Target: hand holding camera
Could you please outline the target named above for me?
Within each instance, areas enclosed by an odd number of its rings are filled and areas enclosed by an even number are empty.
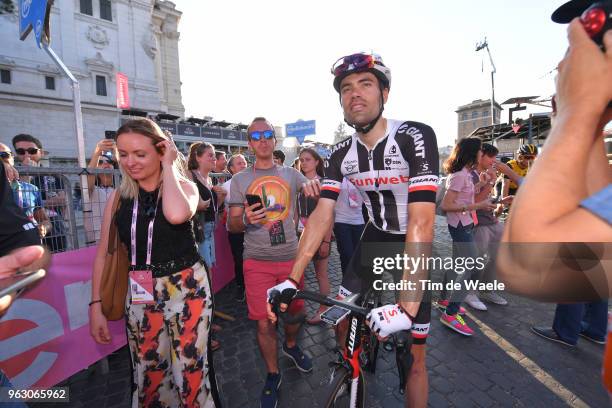
[[[595,115],[601,116],[612,99],[612,29],[603,36],[603,44],[606,50],[603,54],[598,46],[589,37],[585,29],[578,19],[574,19],[570,24],[568,31],[569,43],[569,48],[565,57],[558,66],[557,89],[556,102],[558,115],[565,114],[591,117]]]

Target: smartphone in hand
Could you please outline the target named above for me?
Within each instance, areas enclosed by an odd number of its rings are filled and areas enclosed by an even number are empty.
[[[8,294],[17,293],[43,278],[45,277],[46,273],[45,269],[41,269],[34,271],[14,274],[6,278],[0,279],[0,298]]]
[[[256,208],[256,210],[264,208],[262,200],[260,196],[259,195],[247,194],[246,195],[247,203],[251,206],[255,204],[260,204],[260,208]]]

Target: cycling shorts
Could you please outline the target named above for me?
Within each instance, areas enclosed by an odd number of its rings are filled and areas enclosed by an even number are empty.
[[[339,296],[343,298],[354,293],[364,293],[373,286],[375,280],[381,279],[381,275],[373,272],[374,258],[387,257],[394,257],[398,253],[403,254],[403,244],[405,240],[405,234],[394,234],[382,231],[376,227],[369,221],[365,229],[345,272],[339,291]],[[429,291],[424,291],[422,302],[414,319],[411,331],[414,344],[425,344],[429,332],[431,317],[431,295]],[[399,273],[392,277],[397,282],[401,277]],[[396,243],[396,245],[389,245],[389,243]]]

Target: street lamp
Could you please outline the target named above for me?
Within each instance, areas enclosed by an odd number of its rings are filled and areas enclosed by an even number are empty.
[[[486,49],[489,57],[492,69],[491,72],[491,85],[492,89],[491,102],[491,125],[495,125],[494,118],[494,103],[495,98],[494,85],[494,75],[496,72],[496,68],[493,61],[488,44],[486,37],[482,43],[477,43],[476,48],[476,52]]]

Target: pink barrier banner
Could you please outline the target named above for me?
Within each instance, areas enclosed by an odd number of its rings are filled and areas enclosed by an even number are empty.
[[[97,246],[77,250],[54,254],[47,276],[36,286],[17,299],[7,313],[0,320],[0,369],[8,376],[15,387],[22,388],[38,387],[43,388],[51,387],[92,364],[126,344],[126,330],[124,320],[109,322],[109,327],[112,337],[112,344],[102,346],[94,342],[89,332],[88,304],[91,299],[91,274]],[[212,279],[213,292],[218,292],[234,278],[234,265],[224,224],[219,223],[215,231],[215,240],[216,264],[213,268]]]
[[[228,234],[225,226],[225,222],[223,221],[218,222],[214,232],[215,248],[215,264],[212,269],[212,287],[213,293],[217,293],[219,291],[235,278],[234,268],[234,262],[228,238]]]
[[[112,344],[102,346],[94,342],[89,333],[88,304],[91,298],[91,274],[96,246],[53,255],[52,262],[47,275],[38,285],[17,299],[7,313],[0,321],[0,367],[17,388],[51,387],[121,347],[127,343],[125,324],[124,320],[110,322],[109,327],[112,337]]]

